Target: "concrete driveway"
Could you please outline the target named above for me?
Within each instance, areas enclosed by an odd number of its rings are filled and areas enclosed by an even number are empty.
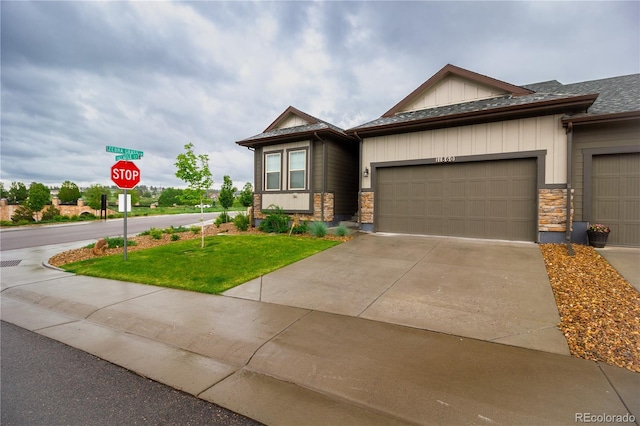
[[[568,355],[569,351],[565,338],[556,326],[560,320],[539,247],[533,243],[508,242],[389,234],[364,234],[350,241],[225,292],[228,296],[351,316],[543,351]]]

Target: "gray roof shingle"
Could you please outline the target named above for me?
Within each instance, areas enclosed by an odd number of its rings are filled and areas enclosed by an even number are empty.
[[[564,85],[555,80],[521,86],[535,92],[530,95],[518,96],[506,95],[494,98],[449,105],[402,113],[389,117],[381,117],[377,119],[349,129],[349,131],[356,131],[360,129],[419,121],[432,118],[483,111],[506,107],[533,104],[540,102],[565,99],[592,94],[599,94],[596,100],[589,108],[586,115],[600,115],[636,111],[640,111],[640,74],[630,75]]]

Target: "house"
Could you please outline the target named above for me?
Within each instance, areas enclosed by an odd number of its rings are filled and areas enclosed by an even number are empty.
[[[264,218],[264,211],[276,206],[282,208],[286,213],[297,214],[300,220],[319,221],[332,224],[351,219],[358,211],[358,185],[359,145],[355,138],[346,134],[343,129],[321,120],[290,106],[269,126],[262,133],[237,142],[240,146],[244,146],[254,151],[254,220],[258,222]]]
[[[612,228],[608,244],[640,246],[640,74],[564,85],[556,81],[518,86],[451,65],[447,65],[377,119],[343,131],[311,117],[295,120],[295,110],[287,110],[262,134],[237,143],[257,143],[256,148],[256,186],[258,198],[268,192],[263,182],[267,175],[265,150],[290,150],[289,145],[278,146],[285,134],[305,135],[315,154],[320,139],[309,133],[310,127],[324,125],[327,129],[321,138],[333,137],[333,144],[349,148],[359,160],[357,174],[357,211],[361,229],[366,231],[468,237],[542,242],[584,241],[587,223],[604,223]],[[332,171],[327,168],[323,179],[330,180]],[[273,193],[269,200],[277,204],[280,200]],[[347,174],[349,166],[340,171]]]

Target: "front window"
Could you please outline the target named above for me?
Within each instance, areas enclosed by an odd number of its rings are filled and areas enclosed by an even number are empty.
[[[266,162],[265,172],[266,178],[266,190],[280,190],[281,180],[281,153],[265,154]]]
[[[305,189],[306,179],[306,151],[293,151],[289,153],[289,189]]]

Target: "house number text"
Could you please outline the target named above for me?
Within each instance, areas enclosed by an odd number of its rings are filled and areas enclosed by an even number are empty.
[[[446,163],[455,162],[455,156],[447,156],[445,157],[435,157],[435,162],[438,163]]]

